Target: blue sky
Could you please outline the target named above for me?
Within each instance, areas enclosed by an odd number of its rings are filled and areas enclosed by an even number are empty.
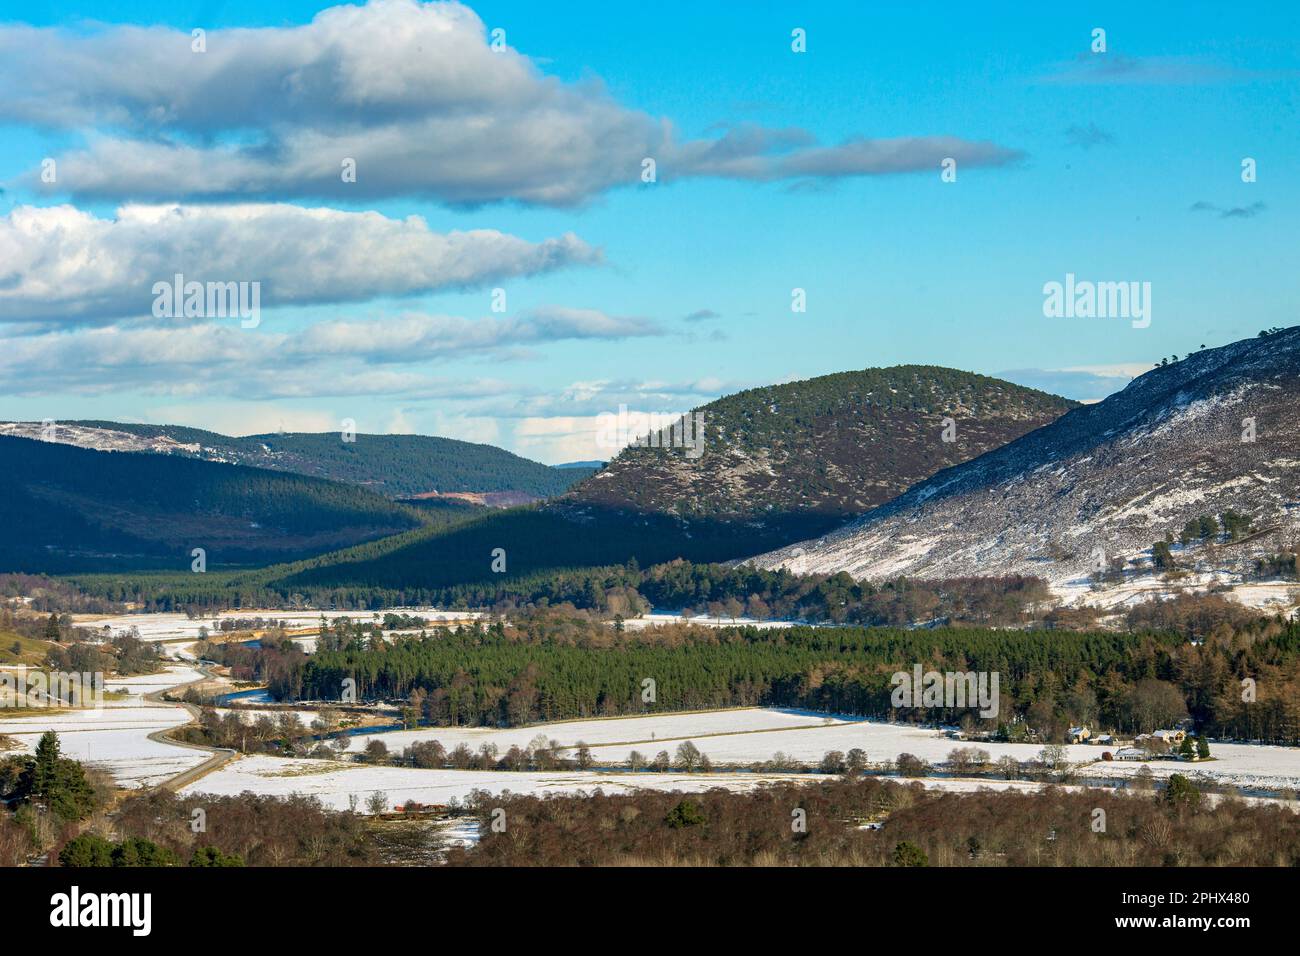
[[[0,155],[0,249],[17,252],[0,285],[0,417],[175,421],[241,434],[278,428],[329,430],[351,417],[362,431],[417,431],[493,442],[547,462],[610,456],[593,444],[596,414],[616,409],[677,412],[742,387],[898,362],[939,364],[999,375],[1081,399],[1098,399],[1159,358],[1293,324],[1300,279],[1294,265],[1300,25],[1281,5],[1244,13],[1205,5],[1091,5],[1082,13],[1009,5],[990,11],[912,4],[871,11],[858,4],[667,4],[611,10],[607,4],[476,3],[464,8],[393,1],[359,11],[346,29],[305,28],[325,6],[294,3],[0,3]],[[169,278],[174,266],[197,278],[262,280],[268,301],[258,326],[150,318],[147,280]],[[1042,285],[1065,278],[1151,283],[1150,327],[1120,319],[1044,317]],[[357,188],[318,186],[307,172],[360,148]],[[119,209],[135,202],[192,209],[179,223],[126,225]],[[494,230],[440,259],[442,236]],[[297,221],[301,208],[336,210],[324,244],[319,222]],[[59,163],[56,184],[41,184],[33,174],[47,156]],[[958,155],[957,182],[941,182],[938,157]],[[203,62],[187,48],[193,27],[208,31]],[[658,182],[638,181],[642,156],[657,156]],[[339,63],[357,102],[339,107]],[[494,28],[504,29],[507,53],[485,53]],[[491,289],[506,289],[507,312],[491,312]],[[807,290],[807,312],[790,311],[794,287]],[[1242,158],[1257,161],[1257,182],[1242,182]],[[791,51],[793,28],[806,30],[807,52]],[[1089,51],[1096,27],[1106,30],[1106,52]],[[123,25],[171,27],[137,36]]]

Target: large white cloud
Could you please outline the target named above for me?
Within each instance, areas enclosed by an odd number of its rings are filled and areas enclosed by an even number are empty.
[[[467,205],[507,200],[554,205],[576,204],[615,185],[639,183],[644,157],[655,158],[659,180],[709,175],[754,180],[828,178],[933,170],[948,156],[965,166],[1000,165],[1017,159],[1016,150],[946,135],[857,140],[821,147],[807,131],[736,127],[713,139],[679,142],[669,122],[620,105],[595,81],[568,85],[544,74],[532,60],[512,49],[492,50],[484,24],[473,11],[457,3],[375,0],[366,5],[324,9],[306,26],[216,30],[206,36],[206,52],[192,52],[190,33],[164,28],[110,27],[88,32],[18,26],[0,27],[0,121],[94,131],[85,148],[58,157],[56,181],[45,184],[35,171],[18,181],[57,195],[144,199],[260,197],[361,198],[412,194]],[[356,161],[356,182],[343,182],[343,160]]]
[[[412,295],[442,289],[478,286],[509,277],[537,274],[565,266],[598,262],[601,253],[570,233],[535,243],[494,230],[436,233],[421,218],[391,219],[374,212],[350,212],[276,204],[245,204],[220,206],[124,206],[109,220],[69,206],[16,208],[0,220],[0,323],[101,324],[126,316],[151,314],[156,282],[171,282],[176,273],[198,282],[260,282],[261,306],[360,301],[376,297]]]
[[[138,130],[175,129],[203,132],[276,125],[287,121],[306,128],[330,126],[345,120],[365,127],[396,119],[510,103],[525,107],[549,99],[562,88],[541,76],[528,59],[511,50],[494,53],[485,42],[485,26],[471,10],[456,3],[418,3],[411,0],[377,0],[364,6],[342,5],[323,10],[306,26],[211,30],[201,52],[195,52],[190,32],[161,27],[114,26],[83,30],[7,25],[0,32],[0,76],[8,89],[2,110],[9,119],[74,127],[103,123]]]
[[[622,339],[660,334],[658,324],[646,318],[611,316],[597,310],[545,307],[514,317],[496,317],[473,320],[454,316],[410,314],[381,321],[334,321],[317,323],[301,333],[286,339],[283,347],[285,355],[292,358],[320,358],[330,356],[354,356],[378,363],[403,363],[464,353],[530,345],[557,340],[590,339]]]
[[[466,400],[528,390],[494,383],[467,385],[431,377],[421,364],[477,354],[490,355],[554,341],[582,339],[618,340],[662,334],[658,324],[645,318],[611,316],[598,311],[548,307],[510,317],[465,318],[456,316],[413,314],[372,321],[326,321],[293,332],[240,328],[237,322],[85,328],[0,338],[0,394],[35,395],[70,393],[89,395],[127,391],[170,395],[227,394],[247,399],[379,394],[402,395],[412,399],[446,397]]]

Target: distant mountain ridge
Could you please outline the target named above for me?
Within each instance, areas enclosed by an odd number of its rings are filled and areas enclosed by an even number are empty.
[[[1300,331],[1299,327],[1193,354],[1140,376],[1124,389],[1098,403],[1083,406],[1001,448],[941,472],[839,530],[755,557],[757,566],[820,573],[844,571],[859,577],[1036,574],[1058,584],[1086,584],[1089,575],[1120,563],[1150,563],[1154,542],[1170,539],[1173,563],[1187,572],[1245,574],[1260,557],[1294,545],[1300,530],[1300,434],[1294,426],[1295,409],[1300,406]],[[1221,523],[1225,513],[1249,520],[1249,534],[1220,535],[1183,544],[1182,528],[1206,515]]]
[[[97,450],[151,452],[295,473],[366,486],[393,499],[435,492],[524,494],[532,501],[559,494],[591,472],[576,468],[557,470],[492,446],[432,436],[355,434],[353,441],[343,441],[341,433],[282,433],[235,437],[186,426],[137,424],[90,420],[52,423],[54,441]],[[30,423],[0,423],[0,434],[40,439],[50,436],[50,424]]]
[[[368,584],[388,588],[442,587],[465,582],[495,579],[489,557],[497,547],[506,550],[508,576],[536,574],[554,569],[638,562],[644,566],[680,557],[696,561],[727,561],[826,531],[949,463],[966,460],[1052,420],[1077,403],[985,376],[925,365],[844,373],[738,393],[704,406],[706,441],[702,457],[692,460],[679,448],[629,448],[566,495],[535,507],[503,511],[452,528],[417,532],[390,548],[379,545],[360,548],[338,560],[326,558],[294,580],[307,586]],[[954,442],[944,441],[945,417],[958,420]]]
[[[253,565],[300,558],[420,527],[419,514],[363,487],[305,476],[166,454],[86,450],[72,445],[0,435],[0,571],[49,572],[127,568],[191,569],[191,550],[202,547],[209,565]]]

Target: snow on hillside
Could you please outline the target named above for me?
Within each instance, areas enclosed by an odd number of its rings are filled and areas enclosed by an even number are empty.
[[[197,443],[181,443],[165,436],[146,437],[119,430],[62,423],[26,422],[0,422],[0,436],[12,436],[72,445],[86,449],[106,451],[148,452],[162,454],[179,453],[198,454],[201,449]]]
[[[803,573],[847,572],[863,579],[904,574],[928,578],[1016,573],[1042,576],[1060,591],[1080,596],[1095,571],[1119,557],[1135,562],[1128,570],[1150,569],[1151,544],[1179,532],[1188,520],[1231,510],[1252,518],[1252,533],[1239,543],[1225,538],[1173,548],[1176,562],[1207,579],[1238,583],[1252,571],[1255,559],[1288,546],[1300,528],[1300,435],[1290,424],[1300,393],[1300,328],[1193,354],[1172,365],[1154,369],[1105,401],[1073,410],[1052,423],[968,463],[949,468],[832,534],[755,557],[753,564]]]

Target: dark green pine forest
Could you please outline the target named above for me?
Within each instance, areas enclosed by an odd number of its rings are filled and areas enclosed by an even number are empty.
[[[363,485],[390,497],[405,497],[431,492],[521,492],[540,499],[558,494],[593,472],[590,468],[557,469],[526,459],[494,446],[433,436],[356,434],[355,441],[343,442],[339,433],[279,433],[234,437],[184,426],[131,424],[102,421],[76,421],[69,424],[109,429],[149,438],[166,437],[180,443],[201,445],[203,458],[215,454],[229,462]]]
[[[204,548],[210,565],[257,565],[311,554],[420,527],[420,514],[364,488],[305,476],[158,454],[92,451],[68,445],[5,436],[0,439],[0,473],[5,476],[6,493],[0,499],[0,569],[16,572],[70,572],[118,567],[190,569],[192,548]]]
[[[802,707],[827,712],[927,722],[969,720],[1008,737],[1023,723],[1055,742],[1071,724],[1097,723],[1129,733],[1149,732],[1188,717],[1210,735],[1294,745],[1300,740],[1300,624],[1260,619],[1197,646],[1172,631],[1078,633],[948,627],[925,630],[898,628],[739,628],[720,630],[675,625],[649,632],[626,631],[549,612],[482,626],[435,629],[422,636],[374,640],[371,625],[338,621],[310,657],[290,642],[255,649],[219,644],[203,649],[225,659],[238,677],[268,681],[273,694],[284,699],[337,699],[345,678],[353,679],[362,699],[407,700],[420,720],[435,725],[513,725],[584,717],[754,705]],[[972,708],[917,708],[901,713],[891,706],[892,676],[919,663],[924,670],[999,674],[999,713],[983,719]],[[1257,701],[1242,702],[1240,679],[1255,677],[1262,691]],[[655,680],[656,700],[648,706],[641,694],[646,677]]]

